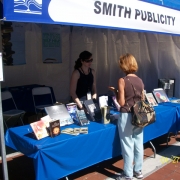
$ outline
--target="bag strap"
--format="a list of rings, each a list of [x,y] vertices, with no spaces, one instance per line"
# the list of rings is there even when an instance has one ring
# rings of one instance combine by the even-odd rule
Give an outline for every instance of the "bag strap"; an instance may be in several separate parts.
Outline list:
[[[136,88],[135,88],[127,76],[126,76],[128,81],[129,81],[134,91],[135,96],[137,96],[137,93],[136,95],[137,91]],[[129,108],[130,113],[131,111],[131,110],[128,103],[126,101],[126,103]],[[134,98],[133,96],[134,104],[136,103],[134,99]],[[141,99],[142,97],[142,92],[141,94]]]
[[[136,88],[135,88],[129,79],[128,77],[127,79],[130,83],[134,91],[135,96],[137,96],[137,93],[136,95],[137,91]],[[140,96],[141,96],[142,99],[142,92]],[[133,99],[134,100],[134,96]],[[135,102],[136,101],[134,101],[134,102]]]

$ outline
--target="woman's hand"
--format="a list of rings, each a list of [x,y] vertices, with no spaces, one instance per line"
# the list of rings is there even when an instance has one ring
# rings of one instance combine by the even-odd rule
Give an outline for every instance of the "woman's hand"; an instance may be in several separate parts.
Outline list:
[[[114,94],[115,92],[115,96],[118,92],[118,91],[115,87],[109,86],[108,89],[112,91]]]

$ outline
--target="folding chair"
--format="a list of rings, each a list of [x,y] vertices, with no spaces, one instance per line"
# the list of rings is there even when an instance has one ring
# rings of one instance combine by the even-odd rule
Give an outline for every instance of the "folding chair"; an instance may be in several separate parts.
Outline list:
[[[53,101],[51,90],[49,87],[35,87],[37,88],[33,88],[32,91],[33,102],[34,104],[35,112],[37,116],[37,121],[38,119],[38,112],[41,112],[43,117],[43,112],[45,112],[45,109],[43,108],[50,106],[52,106],[54,104]]]
[[[24,125],[22,118],[22,115],[26,114],[25,113],[25,111],[23,110],[18,109],[15,102],[13,97],[10,91],[3,91],[5,92],[1,92],[2,100],[2,104],[4,100],[5,101],[9,102],[8,103],[8,110],[3,111],[4,123],[7,129],[9,128],[8,125],[8,124],[12,124],[10,125],[13,126],[17,123],[20,118],[22,125]]]

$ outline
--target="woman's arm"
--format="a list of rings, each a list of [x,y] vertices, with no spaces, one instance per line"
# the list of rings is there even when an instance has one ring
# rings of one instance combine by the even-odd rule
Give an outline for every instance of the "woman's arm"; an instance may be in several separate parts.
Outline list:
[[[73,72],[71,77],[70,88],[70,94],[72,98],[77,105],[80,109],[83,109],[83,106],[81,102],[77,96],[76,91],[77,86],[77,82],[80,76],[78,71],[76,70],[74,71]]]
[[[96,82],[96,75],[94,70],[92,68],[92,73],[94,78],[92,88],[92,99],[97,99],[97,95]]]
[[[124,93],[125,83],[123,78],[120,78],[118,81],[118,91],[117,95],[118,93],[117,97],[117,101],[121,107],[122,106],[125,104],[125,94]]]

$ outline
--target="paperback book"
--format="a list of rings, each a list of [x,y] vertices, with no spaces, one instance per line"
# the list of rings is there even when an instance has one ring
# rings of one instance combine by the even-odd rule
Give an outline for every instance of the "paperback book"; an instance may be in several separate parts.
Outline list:
[[[51,121],[49,124],[49,132],[51,137],[54,137],[60,134],[60,121],[58,120],[53,120],[55,121]]]
[[[152,93],[146,93],[145,96],[148,103],[152,106],[157,106],[158,105]]]
[[[46,122],[42,121],[44,120],[40,120],[32,123],[30,123],[30,125],[33,131],[35,136],[36,136],[37,140],[39,140],[48,136],[49,136],[48,129],[47,125],[46,127]]]
[[[154,88],[153,93],[155,98],[158,103],[167,102],[169,102],[169,100],[164,90],[165,89],[159,88],[155,89]]]
[[[64,104],[60,105],[58,105],[46,107],[45,108],[46,113],[50,116],[51,119],[56,120],[60,120],[60,126],[64,126],[66,125],[73,124],[74,122]]]
[[[86,100],[85,99],[84,104],[92,120],[93,121],[101,121],[102,117],[101,110],[97,102],[94,103],[92,99],[88,100]]]
[[[47,128],[49,128],[49,124],[52,120],[49,115],[47,115],[43,117],[42,116],[40,120],[44,122]]]
[[[79,128],[67,128],[62,130],[61,133],[65,134],[74,135],[76,136],[80,134],[88,134],[88,127],[83,127]]]
[[[67,109],[71,117],[76,124],[79,124],[79,121],[76,113],[77,109],[77,107],[76,103],[68,103],[70,104],[66,104]]]
[[[90,123],[89,120],[88,120],[84,110],[77,110],[76,113],[77,118],[79,123],[79,125],[83,126],[86,125]]]

